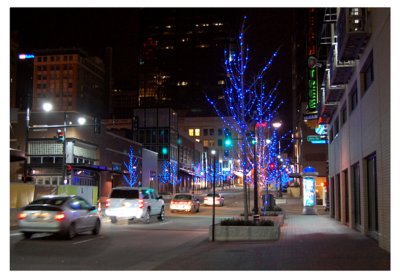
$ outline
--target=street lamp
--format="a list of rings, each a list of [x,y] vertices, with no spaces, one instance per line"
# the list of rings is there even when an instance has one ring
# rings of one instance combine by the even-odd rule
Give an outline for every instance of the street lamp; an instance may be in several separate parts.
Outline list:
[[[27,182],[28,172],[27,164],[28,158],[28,147],[30,124],[30,109],[28,104],[26,112],[26,122],[25,141],[25,152],[24,171],[24,182]],[[47,112],[51,111],[53,107],[51,103],[44,103],[42,107],[45,112]]]
[[[254,128],[254,137],[252,140],[253,147],[254,165],[254,207],[254,216],[258,214],[259,209],[258,208],[258,185],[257,166],[258,161],[257,163],[256,149],[257,145],[256,132],[257,123],[255,123]]]
[[[213,202],[212,219],[212,240],[214,243],[215,229],[215,189],[216,171],[216,152],[215,150],[211,150],[211,153],[213,157],[213,185],[212,183],[213,191]]]

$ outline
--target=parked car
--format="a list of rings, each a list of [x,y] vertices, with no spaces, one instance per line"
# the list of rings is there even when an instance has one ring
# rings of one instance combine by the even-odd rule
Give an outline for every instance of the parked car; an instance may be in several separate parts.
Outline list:
[[[186,194],[176,194],[173,198],[170,203],[170,211],[173,212],[177,211],[192,212],[192,213],[201,211],[200,210],[200,200],[192,194],[188,194],[184,193]]]
[[[109,199],[107,199],[105,212],[106,216],[110,217],[112,223],[116,223],[120,219],[142,219],[144,223],[149,223],[151,216],[157,216],[160,221],[165,220],[165,216],[164,201],[161,195],[160,197],[155,189],[144,187],[117,187],[112,189]]]
[[[215,193],[215,205],[222,206],[224,206],[224,198],[221,194],[217,193]],[[214,194],[210,193],[205,197],[204,198],[204,205],[213,205],[213,195]]]
[[[99,234],[101,226],[101,221],[96,208],[83,198],[75,195],[47,195],[33,201],[22,209],[18,216],[19,222],[19,230],[23,233],[24,237],[29,239],[35,233],[56,233],[64,236],[68,239],[72,239],[77,234],[82,232],[91,231],[94,235]]]

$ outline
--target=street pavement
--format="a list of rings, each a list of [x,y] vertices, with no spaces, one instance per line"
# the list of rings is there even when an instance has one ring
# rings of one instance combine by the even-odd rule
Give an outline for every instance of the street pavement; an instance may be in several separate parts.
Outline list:
[[[280,239],[276,241],[247,241],[225,242],[211,242],[203,234],[187,243],[187,249],[182,253],[178,253],[172,257],[155,265],[151,266],[152,270],[178,271],[185,270],[193,271],[210,270],[256,270],[260,271],[325,270],[335,271],[340,270],[380,270],[387,271],[391,270],[391,257],[390,253],[378,247],[377,242],[371,239],[331,218],[322,206],[318,206],[317,215],[302,215],[301,199],[283,199],[276,202],[283,209],[286,215],[281,231]]]
[[[189,252],[165,262],[154,269],[159,270],[247,270],[270,271],[283,271],[300,270],[304,271],[327,270],[333,271],[390,270],[390,253],[378,247],[377,242],[341,224],[332,218],[319,206],[317,215],[302,215],[302,205],[298,202],[278,205],[287,213],[284,224],[281,228],[281,235],[278,241],[262,241],[212,242],[205,240],[199,241]]]

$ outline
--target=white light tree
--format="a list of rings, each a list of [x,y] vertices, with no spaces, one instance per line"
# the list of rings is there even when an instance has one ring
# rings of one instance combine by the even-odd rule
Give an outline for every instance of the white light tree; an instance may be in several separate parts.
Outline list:
[[[129,161],[128,163],[124,162],[124,165],[127,171],[127,175],[123,175],[125,181],[128,185],[129,187],[133,187],[138,183],[139,177],[138,158],[134,155],[134,151],[131,145],[129,151],[128,155]]]
[[[248,73],[248,59],[249,48],[245,46],[245,16],[238,39],[238,51],[225,51],[225,68],[228,79],[227,86],[224,91],[224,97],[226,108],[228,115],[224,115],[221,110],[217,107],[217,103],[206,96],[207,100],[212,106],[218,115],[228,127],[236,132],[238,136],[238,145],[239,149],[236,155],[240,159],[243,176],[244,210],[244,218],[248,222],[248,199],[247,184],[251,181],[251,176],[247,176],[254,166],[254,159],[256,156],[259,169],[265,169],[270,160],[277,155],[275,150],[271,150],[278,140],[276,133],[269,135],[270,125],[278,110],[283,102],[277,102],[277,92],[279,81],[272,86],[266,86],[263,79],[278,54],[278,50],[274,53],[257,74]],[[274,144],[270,145],[265,143],[271,136]],[[253,146],[254,142],[254,138],[256,138],[256,146]],[[229,122],[227,117],[234,119]]]

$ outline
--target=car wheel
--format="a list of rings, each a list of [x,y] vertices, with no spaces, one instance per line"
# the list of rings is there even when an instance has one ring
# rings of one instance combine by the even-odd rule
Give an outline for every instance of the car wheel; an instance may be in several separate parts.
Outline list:
[[[149,224],[150,222],[150,209],[147,209],[147,210],[143,218],[143,222],[146,224]]]
[[[33,234],[32,232],[23,232],[24,238],[29,239],[30,239]]]
[[[71,223],[66,233],[66,238],[69,239],[73,239],[76,235],[75,224],[73,223]]]
[[[101,225],[101,223],[99,219],[97,219],[94,227],[92,231],[93,236],[94,235],[98,235],[100,231]]]
[[[165,220],[165,210],[163,206],[161,209],[161,211],[158,217],[158,220],[163,221]]]
[[[111,223],[115,224],[116,222],[117,224],[117,217],[113,216],[110,217]]]

